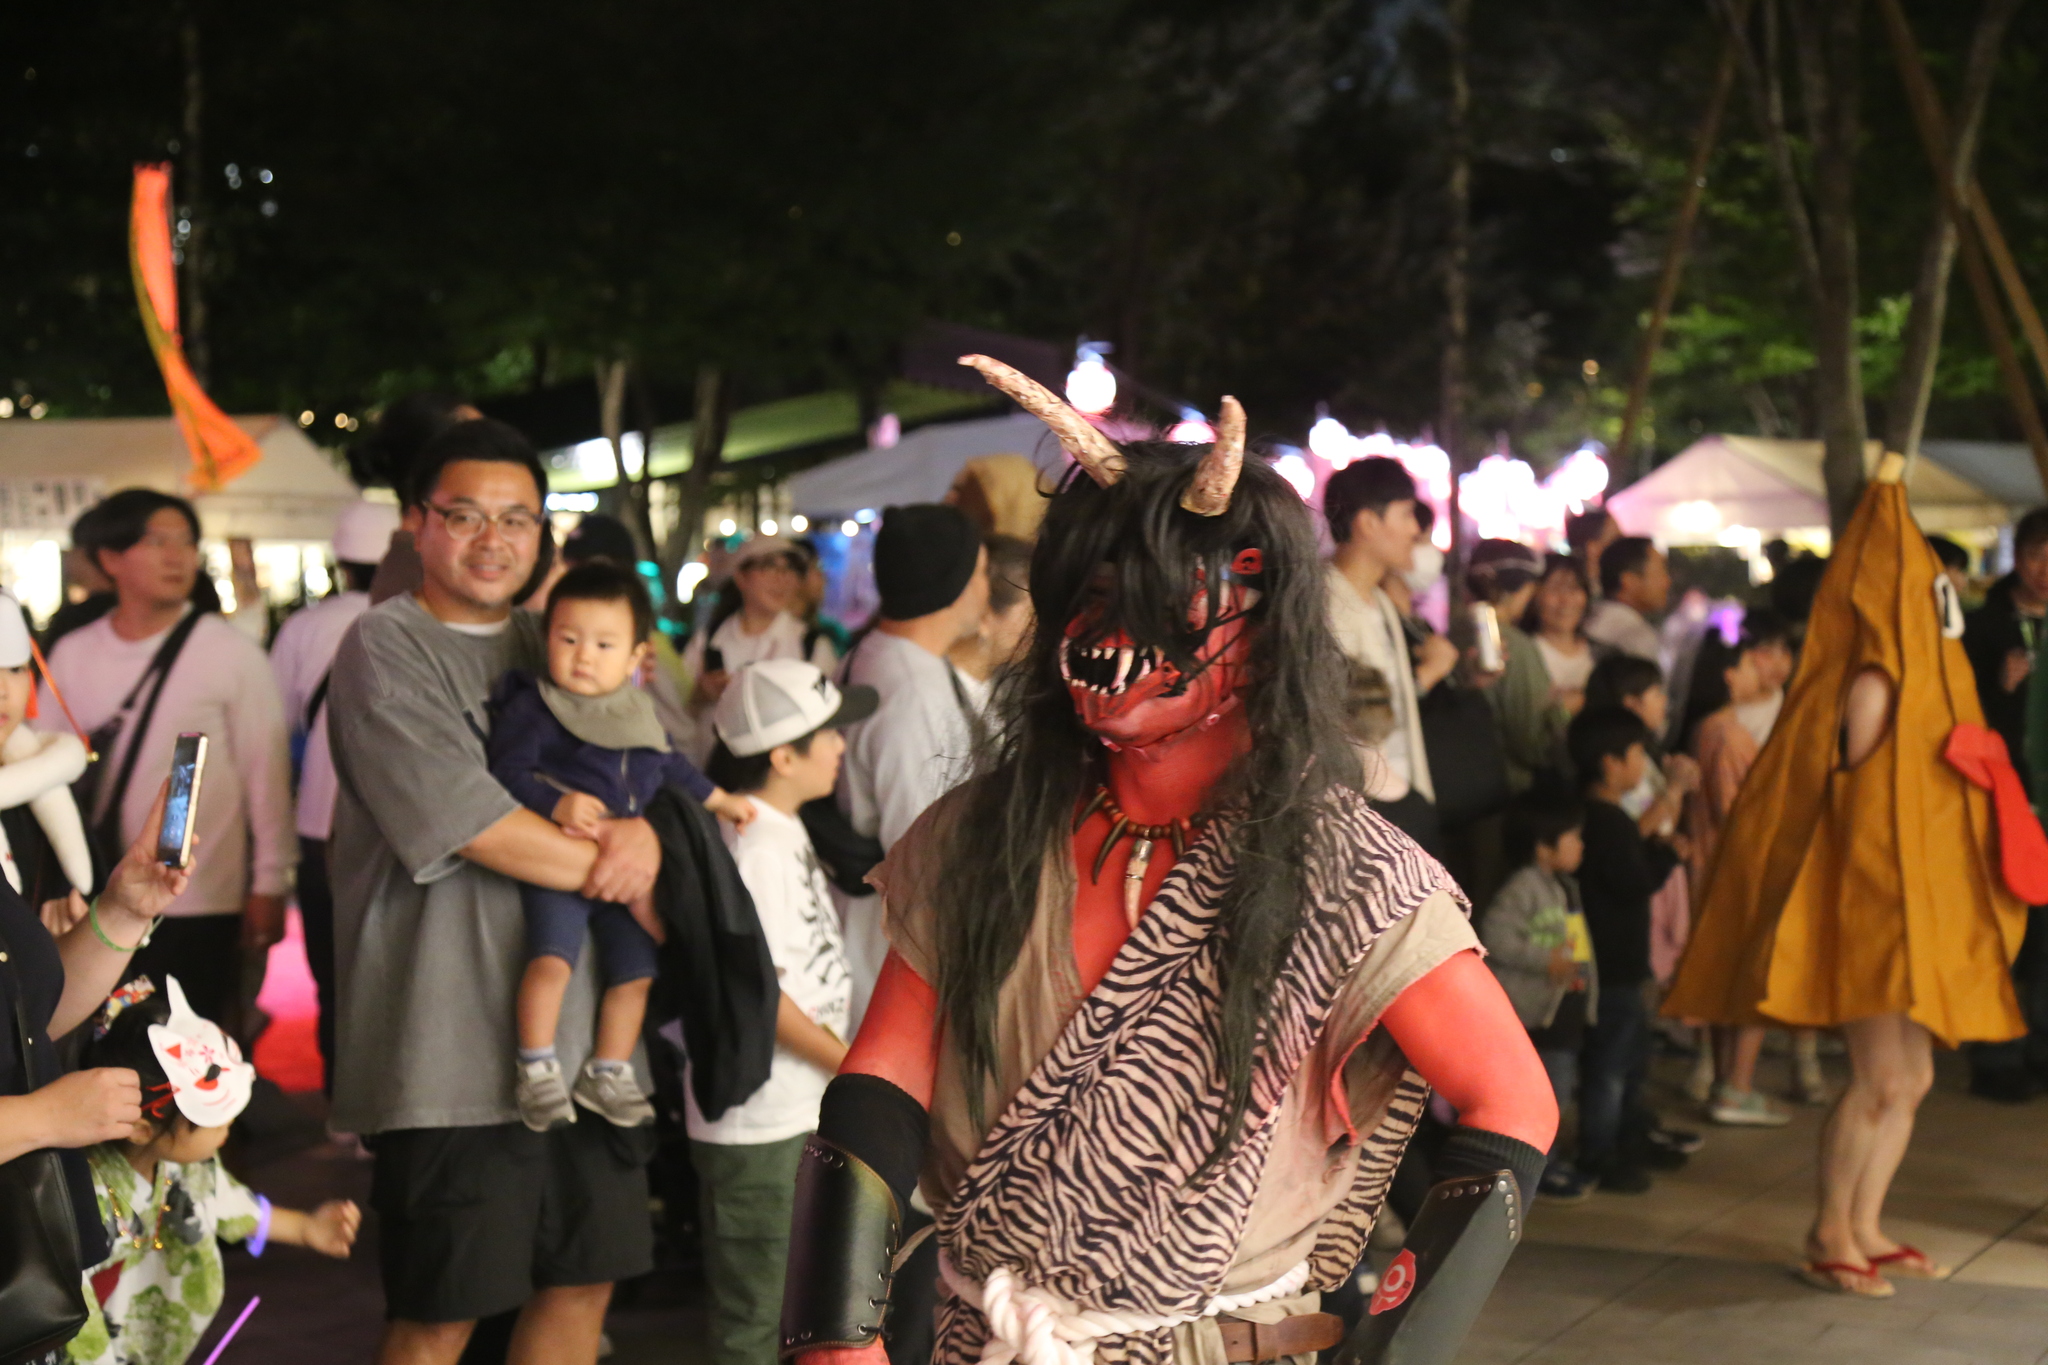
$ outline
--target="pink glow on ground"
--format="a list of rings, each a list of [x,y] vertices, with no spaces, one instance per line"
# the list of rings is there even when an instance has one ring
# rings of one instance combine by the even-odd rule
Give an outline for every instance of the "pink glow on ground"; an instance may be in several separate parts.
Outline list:
[[[323,1069],[316,1038],[318,1011],[316,985],[306,958],[302,919],[296,906],[288,910],[285,936],[270,949],[264,985],[256,1003],[273,1019],[254,1047],[254,1061],[258,1072],[289,1093],[316,1091],[322,1088]]]

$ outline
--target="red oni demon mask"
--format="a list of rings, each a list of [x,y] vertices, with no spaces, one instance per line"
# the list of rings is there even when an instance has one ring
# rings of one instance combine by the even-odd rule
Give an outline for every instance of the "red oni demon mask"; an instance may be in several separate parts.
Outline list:
[[[1105,564],[1097,575],[1096,601],[1066,623],[1059,665],[1083,725],[1113,748],[1143,749],[1193,729],[1212,725],[1238,704],[1247,681],[1251,628],[1246,616],[1258,602],[1264,556],[1257,547],[1243,547],[1234,554],[1226,568],[1221,592],[1213,593],[1201,572],[1191,584],[1186,636],[1193,637],[1193,668],[1180,667],[1159,648],[1139,643],[1121,626],[1104,627],[1116,614],[1107,599],[1116,577],[1114,566]],[[1097,484],[1108,489],[1126,473],[1126,455],[1085,417],[1029,377],[987,356],[971,355],[960,358],[1052,429],[1064,448]],[[1220,402],[1216,439],[1178,500],[1181,510],[1202,518],[1226,513],[1242,467],[1246,428],[1244,409],[1228,395]]]
[[[1194,655],[1200,666],[1191,673],[1183,670],[1155,646],[1139,646],[1120,628],[1099,634],[1094,628],[1100,612],[1082,612],[1067,624],[1060,669],[1083,725],[1112,748],[1147,748],[1191,729],[1213,725],[1239,703],[1248,679],[1251,627],[1247,617],[1260,598],[1256,583],[1262,571],[1262,552],[1248,547],[1233,557],[1214,620],[1210,616],[1211,594],[1199,578],[1194,585],[1188,617],[1189,632],[1201,638]]]

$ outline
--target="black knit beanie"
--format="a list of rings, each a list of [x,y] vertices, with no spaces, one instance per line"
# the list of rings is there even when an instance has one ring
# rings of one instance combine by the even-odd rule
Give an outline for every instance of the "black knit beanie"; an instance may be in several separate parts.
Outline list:
[[[935,613],[953,604],[965,589],[977,564],[982,541],[973,526],[958,509],[940,503],[885,507],[872,558],[882,617],[893,620],[909,620]]]

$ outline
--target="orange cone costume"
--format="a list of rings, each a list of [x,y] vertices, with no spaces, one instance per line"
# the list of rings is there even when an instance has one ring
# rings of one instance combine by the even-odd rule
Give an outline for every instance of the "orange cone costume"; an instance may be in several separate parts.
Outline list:
[[[1833,554],[1815,603],[1803,656],[1781,717],[1738,795],[1697,905],[1691,941],[1663,1007],[1668,1015],[1713,1023],[1825,1027],[1888,1013],[1904,1013],[1945,1044],[2015,1038],[2025,1031],[2008,974],[2026,924],[2026,908],[2002,877],[1993,797],[1943,758],[1957,726],[1982,728],[1983,717],[1953,598],[1938,598],[1939,563],[1910,515],[1896,457],[1888,457]],[[1854,768],[1845,766],[1842,735],[1846,695],[1858,675],[1873,668],[1890,680],[1892,714],[1874,750]]]

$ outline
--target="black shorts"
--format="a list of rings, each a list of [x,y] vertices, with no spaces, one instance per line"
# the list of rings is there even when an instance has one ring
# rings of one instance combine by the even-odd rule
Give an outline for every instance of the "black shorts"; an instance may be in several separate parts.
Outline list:
[[[368,1139],[374,1155],[371,1202],[379,1220],[379,1242],[387,1318],[427,1323],[470,1321],[521,1306],[536,1289],[612,1282],[646,1273],[652,1266],[652,1231],[645,1166],[654,1146],[653,1129],[619,1130],[592,1113],[565,1128],[538,1135],[520,1124],[393,1131]]]

